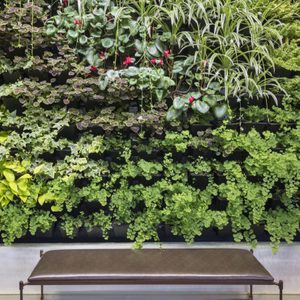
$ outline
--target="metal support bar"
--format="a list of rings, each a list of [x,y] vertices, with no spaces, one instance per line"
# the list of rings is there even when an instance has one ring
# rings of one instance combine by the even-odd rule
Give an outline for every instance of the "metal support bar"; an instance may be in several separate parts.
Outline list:
[[[249,298],[251,300],[253,300],[253,285],[250,285],[250,289]]]
[[[283,300],[283,281],[281,280],[280,279],[278,284],[279,290],[279,300]]]
[[[23,291],[24,285],[23,281],[20,281],[19,284],[20,296],[20,300],[23,300]]]

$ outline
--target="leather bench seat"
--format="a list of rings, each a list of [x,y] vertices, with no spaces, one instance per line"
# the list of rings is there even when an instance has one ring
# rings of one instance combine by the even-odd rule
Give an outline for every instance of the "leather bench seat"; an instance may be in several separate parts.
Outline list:
[[[239,249],[217,249],[154,249],[132,250],[127,249],[59,250],[49,251],[44,254],[28,279],[29,284],[113,284],[195,284],[199,283],[228,284],[232,283],[263,284],[271,284],[274,280],[270,273],[260,264],[250,251]]]

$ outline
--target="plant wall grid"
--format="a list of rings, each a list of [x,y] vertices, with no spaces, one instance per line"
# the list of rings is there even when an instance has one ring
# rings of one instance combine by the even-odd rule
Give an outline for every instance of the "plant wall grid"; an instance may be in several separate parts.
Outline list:
[[[93,0],[79,1],[28,1],[18,0],[2,2],[0,22],[0,230],[2,240],[6,245],[16,241],[76,241],[133,240],[135,247],[142,247],[144,241],[173,240],[177,237],[190,243],[196,240],[223,240],[246,241],[254,248],[258,240],[269,240],[276,251],[282,241],[291,242],[299,237],[300,214],[299,199],[300,166],[299,157],[299,96],[300,80],[297,67],[297,31],[299,4],[291,2],[287,7],[284,0],[254,1],[176,1],[100,1]],[[275,10],[280,22],[270,13]]]

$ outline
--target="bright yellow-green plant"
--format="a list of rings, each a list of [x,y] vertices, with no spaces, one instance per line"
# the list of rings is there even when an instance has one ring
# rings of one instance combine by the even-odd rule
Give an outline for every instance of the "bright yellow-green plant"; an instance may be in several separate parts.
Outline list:
[[[8,161],[2,160],[0,163],[0,206],[4,207],[5,206],[15,199],[21,199],[21,201],[26,202],[31,193],[30,192],[30,180],[32,177],[26,170],[28,166],[29,162],[25,161],[20,162],[18,161]]]

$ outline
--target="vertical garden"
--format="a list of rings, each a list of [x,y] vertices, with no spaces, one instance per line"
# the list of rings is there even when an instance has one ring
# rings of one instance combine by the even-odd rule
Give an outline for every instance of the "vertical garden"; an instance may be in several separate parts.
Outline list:
[[[20,241],[38,242],[73,241],[134,241],[135,247],[141,247],[144,241],[174,240],[197,241],[246,241],[254,248],[258,240],[270,241],[275,251],[282,241],[290,242],[299,239],[300,213],[300,114],[300,2],[289,0],[39,0],[7,0],[0,3],[0,234],[5,245]]]

